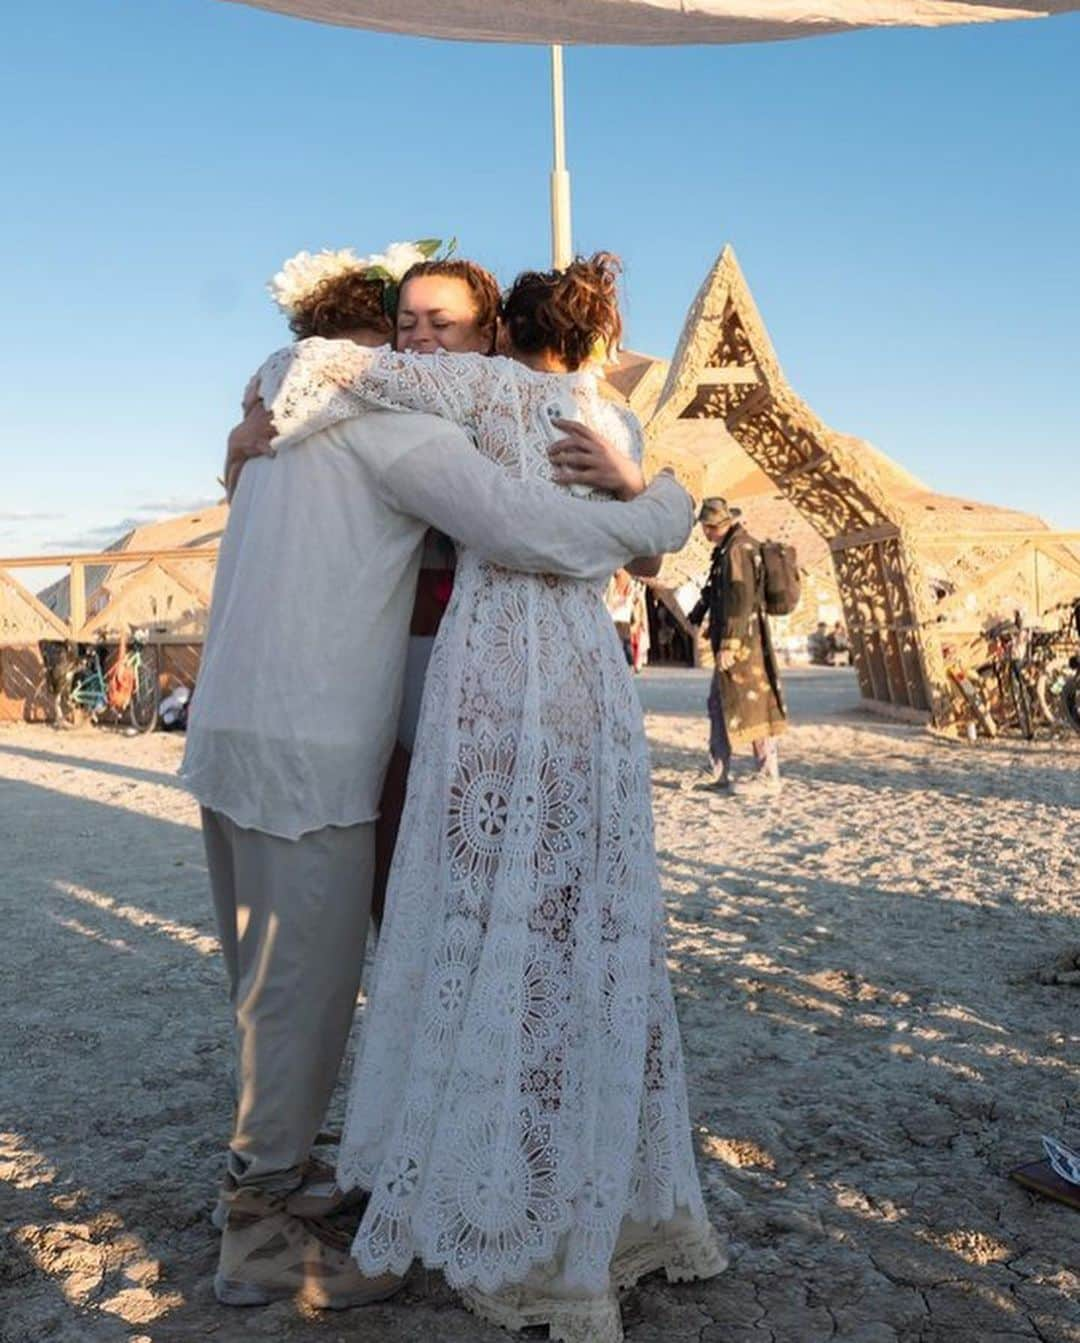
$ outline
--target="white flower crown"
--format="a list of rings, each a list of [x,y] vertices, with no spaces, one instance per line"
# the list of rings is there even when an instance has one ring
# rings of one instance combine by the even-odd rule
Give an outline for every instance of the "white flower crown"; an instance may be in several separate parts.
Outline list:
[[[441,239],[424,239],[413,242],[393,242],[382,252],[360,258],[352,249],[324,250],[314,254],[304,250],[287,259],[268,283],[267,289],[278,308],[289,318],[293,317],[319,286],[332,279],[351,273],[357,273],[368,279],[382,281],[384,285],[384,305],[389,313],[396,307],[397,290],[404,275],[416,264],[434,258],[443,249],[442,259],[449,259],[456,247],[456,239],[450,241],[445,248]]]

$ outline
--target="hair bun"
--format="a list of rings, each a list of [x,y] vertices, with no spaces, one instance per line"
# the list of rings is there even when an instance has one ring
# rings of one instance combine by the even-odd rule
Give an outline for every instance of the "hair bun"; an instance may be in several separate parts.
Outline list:
[[[610,293],[616,292],[619,277],[622,272],[622,264],[620,258],[612,252],[600,251],[587,258],[577,256],[563,272],[564,279],[580,279],[592,284]]]
[[[557,354],[570,370],[575,370],[596,356],[597,346],[611,354],[623,333],[618,301],[618,279],[622,269],[620,259],[612,252],[598,252],[589,257],[576,257],[565,269],[548,272],[527,272],[519,276],[504,302],[504,313],[514,345],[527,354],[547,350]]]

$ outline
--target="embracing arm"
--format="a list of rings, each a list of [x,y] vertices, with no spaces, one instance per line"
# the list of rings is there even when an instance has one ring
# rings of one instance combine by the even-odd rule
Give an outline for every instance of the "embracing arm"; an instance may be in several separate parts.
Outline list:
[[[578,500],[543,481],[516,480],[482,456],[459,433],[431,434],[376,470],[376,481],[386,501],[399,511],[419,517],[488,560],[510,569],[586,579],[607,577],[635,555],[680,549],[692,527],[692,501],[671,475],[661,475],[633,503],[620,503]]]
[[[656,577],[661,571],[663,558],[660,554],[650,556],[640,556],[631,561],[626,567],[628,573],[639,578],[647,578]]]
[[[461,424],[473,422],[480,407],[490,401],[500,374],[499,362],[477,354],[421,355],[394,352],[389,346],[370,348],[349,341],[309,339],[273,356],[263,368],[270,371],[262,383],[263,398],[277,429],[274,450],[292,445],[335,423],[372,410],[410,410],[431,413]]]
[[[713,590],[715,579],[715,574],[711,570],[709,577],[701,591],[698,601],[687,617],[689,623],[696,627],[703,623],[710,611],[713,598]]]
[[[554,427],[562,431],[564,437],[552,444],[548,451],[555,481],[560,484],[584,486],[607,493],[618,499],[629,502],[643,492],[646,483],[642,467],[644,439],[639,419],[627,408],[620,409],[629,433],[629,451],[623,451],[583,422],[563,419],[553,421]],[[627,572],[639,578],[655,577],[662,568],[663,555],[643,555],[635,558],[625,566]]]
[[[639,418],[626,406],[622,411],[622,416],[630,431],[630,458],[632,469],[640,475],[642,489],[645,482],[643,469],[644,449],[644,434]],[[626,567],[628,573],[639,578],[649,578],[657,576],[660,572],[663,560],[663,554],[654,552],[640,552]]]

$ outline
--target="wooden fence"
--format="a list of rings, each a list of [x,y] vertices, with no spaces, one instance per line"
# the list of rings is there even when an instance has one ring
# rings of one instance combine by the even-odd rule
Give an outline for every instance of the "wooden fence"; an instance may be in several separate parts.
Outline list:
[[[34,721],[48,718],[51,706],[44,692],[44,670],[38,647],[40,640],[56,639],[85,644],[101,638],[112,642],[132,624],[146,629],[149,641],[158,646],[158,662],[164,684],[193,684],[198,671],[209,592],[185,580],[183,572],[171,566],[196,561],[216,563],[217,547],[183,547],[174,549],[109,551],[50,555],[0,557],[0,721]],[[53,612],[14,576],[20,571],[67,569],[69,584],[67,612]],[[115,587],[115,599],[98,612],[88,615],[87,573],[94,568],[130,570]],[[155,608],[155,584],[169,584],[184,597],[183,620],[173,620]]]

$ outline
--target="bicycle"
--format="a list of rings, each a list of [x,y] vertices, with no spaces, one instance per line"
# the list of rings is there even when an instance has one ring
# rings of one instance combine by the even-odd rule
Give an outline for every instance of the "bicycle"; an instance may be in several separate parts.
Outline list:
[[[1080,733],[1080,596],[1052,607],[1050,613],[1061,612],[1065,613],[1056,629],[1032,631],[1028,660],[1028,673],[1036,706],[1043,721],[1050,726],[1067,725]]]
[[[140,734],[152,731],[157,723],[160,693],[156,648],[147,643],[148,635],[145,629],[132,629],[130,639],[118,650],[107,669],[109,646],[104,632],[99,633],[97,644],[79,646],[59,698],[59,709],[63,718],[71,722],[81,710],[95,725],[106,710],[126,716],[131,727]],[[126,703],[110,706],[108,676],[119,660],[130,672],[131,691]]]
[[[974,719],[985,735],[993,738],[1014,726],[1026,740],[1034,740],[1035,724],[1033,711],[1034,689],[1032,681],[1032,632],[1024,628],[1019,611],[1011,620],[996,622],[983,633],[989,656],[971,667],[955,661],[955,648],[944,647],[949,679],[964,701],[963,716]],[[969,725],[969,733],[975,733],[975,723]]]
[[[1012,620],[998,622],[985,631],[991,657],[984,669],[993,671],[998,684],[1000,703],[1008,710],[1011,706],[1010,722],[1014,722],[1025,740],[1034,740],[1035,733],[1031,693],[1025,670],[1030,658],[1030,632],[1024,628],[1020,614],[1016,612]]]

